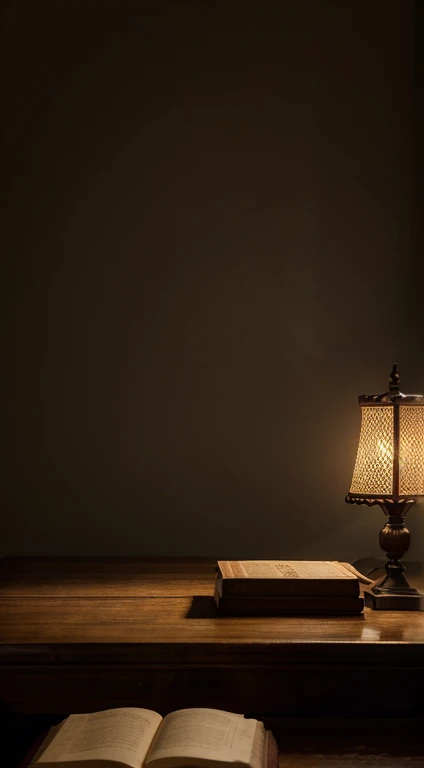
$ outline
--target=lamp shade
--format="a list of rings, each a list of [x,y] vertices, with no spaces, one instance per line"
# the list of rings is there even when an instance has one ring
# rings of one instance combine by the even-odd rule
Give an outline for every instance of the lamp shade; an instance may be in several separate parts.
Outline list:
[[[376,504],[381,500],[417,499],[424,496],[424,397],[420,395],[407,395],[399,392],[399,374],[395,365],[390,376],[389,392],[379,395],[361,395],[358,400],[361,408],[361,428],[356,459],[351,486],[346,500],[352,503]]]

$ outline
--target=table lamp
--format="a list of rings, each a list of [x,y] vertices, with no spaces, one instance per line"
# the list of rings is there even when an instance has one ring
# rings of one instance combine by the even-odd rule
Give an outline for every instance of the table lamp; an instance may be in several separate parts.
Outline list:
[[[389,391],[379,395],[361,395],[358,399],[362,415],[359,442],[351,487],[345,501],[352,504],[380,505],[388,519],[380,534],[380,546],[387,556],[384,576],[375,582],[371,589],[365,590],[365,604],[376,610],[424,610],[424,595],[409,585],[401,559],[409,549],[410,534],[405,525],[405,515],[413,504],[424,498],[424,396],[400,393],[398,368],[394,363],[389,380]]]

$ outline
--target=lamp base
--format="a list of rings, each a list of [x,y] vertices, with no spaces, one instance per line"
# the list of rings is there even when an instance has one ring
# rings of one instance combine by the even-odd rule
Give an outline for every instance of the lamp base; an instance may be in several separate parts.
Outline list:
[[[384,593],[375,593],[372,588],[364,588],[364,594],[365,606],[374,610],[387,611],[424,611],[424,594],[417,591],[412,591],[408,594]]]

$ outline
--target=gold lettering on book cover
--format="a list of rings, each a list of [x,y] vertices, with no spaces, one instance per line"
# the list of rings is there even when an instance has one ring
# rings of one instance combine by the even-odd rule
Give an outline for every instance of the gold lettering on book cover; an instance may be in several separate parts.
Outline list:
[[[276,566],[277,569],[284,577],[289,578],[299,578],[299,573],[292,567],[289,564],[285,563],[277,563]]]

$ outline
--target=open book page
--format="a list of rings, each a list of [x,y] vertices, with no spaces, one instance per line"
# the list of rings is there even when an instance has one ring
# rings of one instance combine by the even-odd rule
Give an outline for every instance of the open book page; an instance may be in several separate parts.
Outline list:
[[[240,763],[257,768],[263,768],[264,730],[263,724],[255,720],[246,719],[241,715],[205,708],[179,710],[171,713],[164,718],[160,729],[145,762],[146,767],[157,768],[161,766],[184,765],[195,765],[202,761]]]
[[[162,720],[161,716],[153,711],[136,708],[118,708],[90,714],[72,715],[64,722],[59,731],[35,762],[35,766],[47,766],[51,763],[93,761],[107,760],[120,762],[133,768],[141,768],[150,745]]]
[[[285,579],[355,579],[355,575],[336,561],[271,561],[217,561],[224,578]]]
[[[57,725],[50,728],[47,735],[40,744],[32,756],[29,765],[32,766],[36,763],[39,764],[37,761],[45,751],[47,747],[56,736],[63,727],[66,721],[63,721]]]

